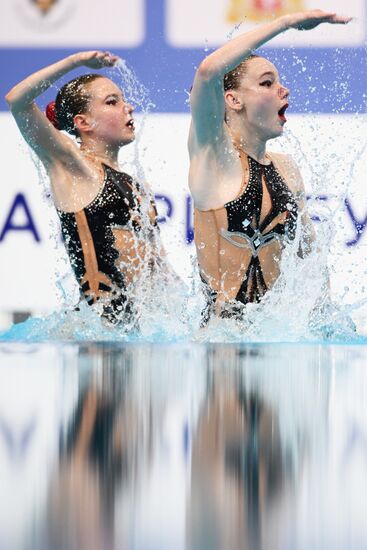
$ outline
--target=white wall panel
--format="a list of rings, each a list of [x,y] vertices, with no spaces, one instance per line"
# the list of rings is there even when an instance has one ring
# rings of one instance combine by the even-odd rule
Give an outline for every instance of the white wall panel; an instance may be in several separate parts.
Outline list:
[[[276,15],[280,15],[285,13],[317,8],[327,11],[336,12],[353,16],[356,20],[344,27],[329,25],[322,25],[309,33],[292,30],[279,36],[271,41],[270,46],[319,47],[329,47],[338,46],[343,47],[362,46],[365,42],[366,12],[366,0],[320,0],[316,3],[312,0],[199,0],[167,0],[167,34],[170,43],[177,47],[214,47],[222,44],[229,35],[233,36],[251,29],[258,23],[271,20]]]
[[[102,2],[98,0],[1,0],[0,5],[0,47],[65,47],[80,46],[84,49],[88,47],[95,49],[100,46],[131,47],[139,45],[144,39],[145,16],[143,0],[106,0]],[[41,6],[48,7],[44,12]]]

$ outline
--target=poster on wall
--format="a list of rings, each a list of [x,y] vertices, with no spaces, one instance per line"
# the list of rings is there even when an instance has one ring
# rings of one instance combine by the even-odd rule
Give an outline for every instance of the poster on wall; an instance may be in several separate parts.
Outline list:
[[[72,47],[81,46],[85,48],[89,46],[95,48],[100,46],[129,47],[137,47],[143,42],[145,30],[144,0],[106,0],[102,2],[95,0],[2,0],[0,4],[0,47]]]
[[[314,0],[202,0],[198,2],[194,0],[167,0],[167,33],[170,44],[176,47],[215,47],[223,43],[227,39],[240,33],[245,32],[258,24],[288,13],[301,11],[315,8]],[[342,28],[338,26],[321,26],[310,33],[292,30],[279,36],[271,41],[270,47],[333,47],[337,46],[346,47],[358,47],[364,45],[366,37],[366,0],[318,0],[317,8],[331,12],[336,12],[351,16],[355,19],[348,25]]]

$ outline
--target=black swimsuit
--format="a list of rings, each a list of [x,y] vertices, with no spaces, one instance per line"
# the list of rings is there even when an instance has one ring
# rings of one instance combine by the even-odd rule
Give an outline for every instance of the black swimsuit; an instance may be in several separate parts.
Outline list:
[[[244,167],[243,157],[247,158],[249,174],[248,182],[242,194],[236,199],[225,204],[222,208],[207,211],[195,210],[195,240],[197,248],[201,276],[206,288],[208,299],[208,306],[203,313],[203,321],[207,320],[210,311],[215,310],[215,303],[220,296],[220,302],[228,304],[223,310],[216,312],[221,316],[237,315],[240,309],[236,303],[245,304],[252,302],[259,302],[268,289],[264,276],[259,255],[260,251],[275,240],[294,239],[297,221],[298,209],[294,196],[272,162],[268,165],[263,165],[241,152],[241,161]],[[270,195],[271,207],[264,219],[260,221],[263,202],[263,184]],[[250,251],[251,257],[248,261]]]
[[[92,202],[80,211],[74,213],[70,213],[58,210],[61,223],[62,233],[73,270],[80,287],[81,293],[90,305],[103,298],[103,315],[114,323],[118,322],[122,312],[127,313],[132,311],[126,295],[126,282],[122,273],[116,264],[120,254],[115,247],[115,240],[113,229],[129,229],[132,234],[138,235],[142,228],[142,222],[141,207],[138,194],[141,195],[141,188],[128,174],[117,171],[103,163],[104,175],[104,183],[98,194]],[[149,224],[148,233],[152,235],[157,224],[156,219]]]
[[[250,175],[249,182],[243,194],[237,199],[226,204],[228,223],[228,231],[222,230],[221,235],[237,247],[249,247],[252,252],[252,258],[241,286],[235,299],[244,304],[251,302],[259,302],[267,290],[258,256],[260,249],[272,240],[286,237],[290,240],[294,239],[298,209],[294,197],[272,163],[268,165],[262,165],[248,156]],[[260,219],[263,197],[262,177],[265,181],[271,200],[272,208],[260,224]],[[287,218],[286,223],[278,223],[269,231],[265,230],[276,217],[287,211]],[[232,234],[243,239],[243,243],[232,240]]]

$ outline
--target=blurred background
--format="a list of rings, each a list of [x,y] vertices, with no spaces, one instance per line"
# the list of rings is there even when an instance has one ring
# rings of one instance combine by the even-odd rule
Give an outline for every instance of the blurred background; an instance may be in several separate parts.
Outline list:
[[[139,83],[130,84],[118,70],[109,70],[107,74],[123,87],[129,84],[126,94],[136,106],[138,140],[121,151],[122,166],[150,184],[156,194],[163,239],[173,266],[186,279],[191,275],[193,254],[192,208],[187,186],[188,155],[186,146],[189,123],[188,94],[197,66],[207,53],[227,40],[261,22],[283,13],[314,8],[315,2],[307,0],[151,0],[2,0],[0,7],[0,119],[2,183],[0,190],[0,329],[31,314],[48,313],[67,301],[75,288],[69,264],[60,239],[58,223],[49,194],[47,183],[12,119],[4,99],[6,92],[26,75],[77,51],[87,49],[107,49],[120,56],[135,73]],[[322,26],[310,32],[289,31],[271,42],[261,53],[275,63],[283,81],[291,91],[285,136],[271,143],[270,149],[291,153],[300,165],[309,198],[309,204],[316,226],[326,218],[332,221],[334,233],[330,248],[331,281],[334,297],[346,303],[355,303],[366,297],[363,282],[367,269],[365,228],[367,220],[367,199],[365,167],[367,161],[366,62],[366,0],[318,0],[317,8],[349,14],[355,18],[348,26]],[[58,87],[54,86],[38,100],[42,108],[56,96]],[[60,85],[75,76],[74,72],[61,79]]]

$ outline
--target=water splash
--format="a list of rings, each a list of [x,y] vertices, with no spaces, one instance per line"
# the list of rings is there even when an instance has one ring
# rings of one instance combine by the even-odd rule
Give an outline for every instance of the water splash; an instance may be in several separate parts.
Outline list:
[[[244,307],[242,320],[212,318],[206,328],[199,328],[201,310],[204,304],[196,264],[192,276],[189,290],[165,265],[157,265],[153,272],[145,266],[139,272],[130,290],[137,314],[132,321],[116,326],[110,326],[97,315],[95,307],[80,303],[77,311],[70,309],[55,313],[43,319],[32,319],[15,326],[1,336],[0,340],[23,341],[67,340],[80,341],[86,340],[132,342],[136,341],[165,342],[188,340],[202,342],[350,342],[358,343],[366,340],[356,332],[351,316],[353,309],[365,304],[355,304],[344,307],[332,301],[328,288],[328,272],[327,265],[330,227],[326,222],[309,254],[302,258],[299,253],[303,237],[300,224],[297,228],[295,239],[285,247],[280,264],[281,274],[273,287],[259,304],[248,304]]]
[[[148,89],[140,82],[132,68],[130,68],[125,60],[120,58],[116,63],[112,71],[114,78],[122,90],[126,98],[142,116],[139,123],[139,130],[136,134],[134,145],[134,156],[133,161],[129,166],[129,173],[140,182],[146,181],[145,174],[141,157],[143,156],[140,151],[140,143],[146,121],[149,114],[155,107],[155,105],[150,98]]]
[[[235,34],[239,31],[244,22],[245,21],[241,20],[227,33],[226,38],[228,41],[232,39],[234,35]]]
[[[300,236],[300,227],[294,242],[288,244],[283,253],[280,264],[281,273],[271,291],[268,292],[259,304],[247,304],[243,309],[243,320],[225,319],[213,319],[209,324],[208,329],[200,331],[196,337],[199,342],[313,342],[317,341],[354,342],[363,341],[363,337],[357,334],[355,326],[347,310],[333,302],[328,291],[327,247],[323,245],[322,239],[318,238],[309,255],[303,258],[299,256]]]
[[[143,87],[125,61],[121,60],[114,69],[128,100],[135,104],[143,115],[134,150],[134,176],[144,187],[141,206],[143,228],[139,239],[134,233],[134,252],[139,264],[133,273],[129,294],[136,312],[132,319],[127,320],[122,317],[120,325],[110,326],[98,315],[98,306],[89,307],[83,302],[74,307],[79,299],[77,289],[55,226],[49,228],[55,238],[55,247],[61,252],[58,270],[58,288],[63,305],[62,310],[44,318],[34,318],[15,326],[0,336],[0,340],[29,342],[50,340],[63,341],[113,341],[128,342],[140,340],[156,342],[184,340],[232,342],[280,342],[323,341],[360,342],[365,340],[356,331],[352,318],[366,303],[365,299],[347,303],[343,296],[333,301],[329,291],[330,249],[334,246],[336,221],[342,210],[348,187],[355,175],[355,166],[365,153],[364,145],[357,151],[347,173],[342,173],[346,166],[339,166],[338,158],[331,164],[329,159],[321,159],[316,142],[312,165],[308,162],[297,137],[289,129],[285,134],[285,145],[294,150],[297,163],[308,169],[312,192],[309,205],[318,216],[317,239],[309,254],[302,259],[298,253],[303,244],[303,233],[298,225],[295,241],[287,244],[281,259],[281,274],[273,288],[259,304],[249,304],[243,308],[243,321],[213,318],[205,329],[200,329],[200,316],[204,301],[195,257],[189,288],[177,277],[166,259],[160,260],[156,253],[161,247],[159,232],[152,234],[149,222],[151,191],[146,187],[139,146],[141,134],[148,114],[154,107],[147,90]],[[334,200],[328,203],[319,202],[316,196],[331,190]],[[39,171],[45,197],[49,197],[48,180],[43,172]],[[131,265],[121,263],[121,269],[130,270]],[[337,189],[334,184],[336,180],[341,182]],[[142,253],[141,246],[143,241],[145,245]],[[317,136],[316,124],[313,130]]]

